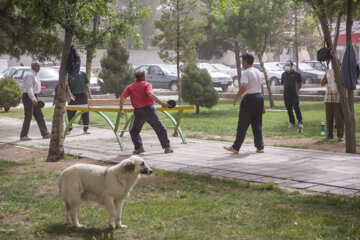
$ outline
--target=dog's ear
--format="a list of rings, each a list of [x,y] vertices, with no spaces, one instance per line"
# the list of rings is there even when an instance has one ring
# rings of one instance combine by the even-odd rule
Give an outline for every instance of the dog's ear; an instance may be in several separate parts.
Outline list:
[[[128,161],[125,165],[124,167],[126,171],[131,172],[133,172],[135,169],[135,163],[132,161]]]

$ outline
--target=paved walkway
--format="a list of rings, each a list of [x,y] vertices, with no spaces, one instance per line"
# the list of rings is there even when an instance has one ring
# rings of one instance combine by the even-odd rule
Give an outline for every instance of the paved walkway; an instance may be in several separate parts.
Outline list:
[[[222,147],[230,143],[192,139],[188,139],[188,144],[182,144],[180,138],[171,138],[171,143],[175,152],[171,154],[164,154],[155,135],[151,133],[143,133],[144,147],[146,151],[142,156],[150,166],[173,171],[180,171],[190,173],[203,173],[226,178],[230,178],[259,183],[265,183],[272,182],[282,187],[325,193],[352,195],[360,195],[360,155],[309,150],[274,147],[265,146],[265,153],[261,154],[255,153],[255,148],[251,145],[244,145],[238,155],[226,152]],[[66,152],[83,156],[103,161],[118,162],[132,155],[133,146],[129,134],[124,136],[125,151],[121,151],[111,130],[96,128],[90,128],[91,134],[87,135],[82,134],[82,129],[75,128],[64,142]],[[32,123],[29,136],[34,139],[31,141],[18,141],[22,123],[22,119],[0,118],[0,143],[7,143],[44,148],[48,148],[49,140],[42,139],[35,122]]]

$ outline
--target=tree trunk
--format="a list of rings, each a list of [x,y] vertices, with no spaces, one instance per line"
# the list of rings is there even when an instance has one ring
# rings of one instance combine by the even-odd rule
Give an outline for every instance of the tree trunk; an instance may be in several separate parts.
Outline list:
[[[297,26],[298,22],[297,20],[298,12],[297,7],[295,7],[295,11],[294,28],[294,33],[295,31],[294,38],[294,47],[295,57],[296,67],[296,71],[299,71],[299,52],[298,35]]]
[[[89,81],[90,81],[91,73],[92,64],[94,49],[90,47],[88,49],[87,47],[86,56],[86,75]]]
[[[200,109],[199,107],[201,106],[197,105],[196,106],[196,114],[199,114],[200,112],[199,108]]]
[[[334,45],[334,47],[335,51],[336,51],[337,47],[339,34],[341,21],[342,13],[339,13],[337,20],[335,32]],[[334,53],[336,56],[336,52],[335,52]]]
[[[271,109],[275,108],[274,100],[273,97],[271,88],[267,73],[267,71],[266,71],[262,57],[263,57],[263,54],[258,54],[259,61],[261,66],[262,67],[265,79],[268,92],[269,99],[270,103],[270,107]]]
[[[236,40],[234,43],[235,60],[236,61],[237,75],[237,79],[238,85],[240,88],[241,84],[241,68],[240,53],[240,49],[239,44]]]
[[[178,95],[178,103],[180,106],[181,102],[181,91],[180,74],[180,40],[181,36],[180,31],[180,8],[179,3],[180,5],[180,0],[177,0],[177,37],[177,45],[176,49],[177,59],[176,57],[177,65],[177,77]]]
[[[336,81],[339,92],[345,120],[346,147],[346,153],[356,153],[355,125],[355,121],[353,113],[353,101],[351,104],[351,99],[353,99],[353,91],[348,100],[346,93],[346,89],[342,86],[340,67],[337,61],[335,55],[331,60],[334,71],[335,79],[340,81]],[[326,7],[324,1],[325,0],[317,0],[319,8],[320,8],[319,17],[320,22],[325,38],[333,52],[335,52],[334,45],[332,44],[328,22],[327,17]]]
[[[64,130],[64,117],[66,102],[66,86],[67,68],[67,64],[73,37],[73,29],[67,28],[69,29],[65,29],[65,34],[64,39],[62,56],[60,70],[59,82],[56,91],[54,101],[55,107],[53,117],[51,136],[50,144],[47,158],[46,162],[55,162],[60,160],[64,158],[63,134]]]

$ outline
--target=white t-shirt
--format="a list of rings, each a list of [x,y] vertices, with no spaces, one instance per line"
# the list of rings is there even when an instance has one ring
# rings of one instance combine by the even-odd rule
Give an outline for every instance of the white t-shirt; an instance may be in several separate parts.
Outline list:
[[[241,83],[246,83],[248,84],[247,88],[243,94],[244,97],[246,94],[261,93],[262,77],[262,73],[257,69],[253,67],[249,67],[249,68],[245,70],[242,74],[241,81]]]

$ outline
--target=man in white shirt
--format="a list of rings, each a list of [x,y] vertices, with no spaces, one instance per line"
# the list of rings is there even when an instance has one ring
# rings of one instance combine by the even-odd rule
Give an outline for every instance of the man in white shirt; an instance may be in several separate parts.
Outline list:
[[[32,70],[24,75],[24,79],[22,100],[24,107],[24,120],[20,136],[20,140],[32,140],[28,135],[29,130],[31,121],[33,115],[37,123],[41,133],[44,139],[48,139],[52,135],[48,131],[45,123],[43,114],[41,108],[37,106],[38,100],[38,95],[41,91],[41,84],[37,76],[40,69],[40,64],[38,61],[34,61],[31,65]]]
[[[225,150],[238,154],[245,138],[247,130],[250,124],[251,124],[252,129],[254,137],[254,143],[257,150],[255,151],[258,153],[264,153],[264,146],[262,132],[262,116],[264,108],[264,96],[263,98],[264,90],[262,80],[261,72],[255,68],[251,67],[254,61],[254,56],[247,53],[242,55],[242,65],[245,70],[242,74],[241,82],[241,86],[236,96],[233,101],[233,105],[236,106],[236,103],[241,96],[243,97],[241,102],[240,107],[237,131],[236,139],[231,147],[224,147]]]

